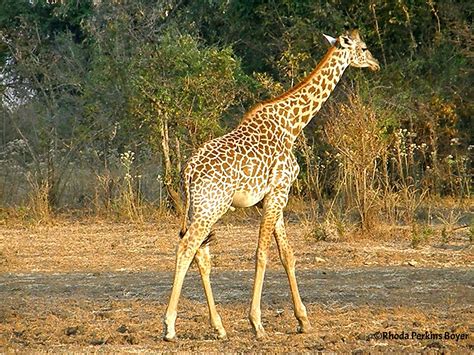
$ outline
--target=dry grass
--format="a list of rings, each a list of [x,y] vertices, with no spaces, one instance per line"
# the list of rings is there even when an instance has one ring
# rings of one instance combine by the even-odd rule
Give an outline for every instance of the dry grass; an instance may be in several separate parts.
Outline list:
[[[308,311],[316,333],[307,335],[295,335],[296,324],[289,303],[279,304],[266,303],[263,307],[263,319],[270,336],[260,343],[254,340],[247,318],[249,299],[218,306],[230,336],[229,342],[216,341],[207,321],[207,309],[204,302],[182,298],[178,320],[179,342],[172,344],[161,342],[162,325],[161,320],[166,300],[158,301],[144,297],[129,299],[86,298],[82,296],[72,297],[37,297],[23,292],[20,297],[5,299],[0,309],[0,347],[3,351],[68,352],[100,351],[105,352],[189,351],[210,352],[250,352],[263,351],[296,352],[367,350],[421,351],[425,349],[446,350],[466,350],[472,347],[472,341],[460,343],[453,341],[378,341],[371,337],[376,332],[386,330],[471,332],[466,328],[473,316],[469,311],[457,305],[419,308],[416,304],[403,307],[309,304]],[[55,220],[51,225],[19,224],[0,227],[0,271],[11,273],[66,273],[89,272],[172,271],[174,267],[174,254],[177,241],[178,221],[172,217],[160,219],[159,223],[113,223],[96,219],[80,220]],[[416,249],[411,247],[411,229],[390,229],[391,235],[376,242],[366,236],[348,236],[336,242],[318,241],[307,233],[308,228],[297,223],[290,217],[287,224],[298,262],[297,269],[343,270],[350,268],[371,268],[375,266],[403,266],[447,268],[472,268],[474,261],[471,246],[465,230],[457,230],[446,243],[442,243],[441,234],[434,233],[432,237]],[[229,215],[225,224],[217,225],[217,241],[212,246],[214,270],[253,270],[258,224],[254,215],[247,215],[247,219],[238,224],[230,222],[236,219]],[[268,269],[282,269],[276,248],[273,244]],[[246,217],[239,212],[239,219]]]
[[[114,223],[93,219],[78,221],[58,221],[50,225],[21,225],[0,227],[0,272],[28,272],[111,271],[173,270],[175,251],[178,240],[178,221],[172,217],[167,218],[162,218],[159,224],[149,223],[134,224],[128,223]],[[447,244],[443,239],[441,226],[417,249],[412,248],[412,229],[408,227],[387,229],[384,234],[384,238],[376,241],[363,235],[350,234],[336,242],[326,241],[318,242],[309,228],[289,221],[288,232],[295,250],[298,268],[335,268],[358,267],[366,265],[403,265],[412,260],[416,260],[420,266],[439,267],[473,267],[472,247],[470,245],[467,227],[453,232]],[[224,269],[232,269],[253,270],[258,227],[253,217],[249,222],[236,224],[227,223],[216,226],[217,240],[212,246],[213,262],[216,267]],[[276,246],[272,245],[269,268],[281,268]]]

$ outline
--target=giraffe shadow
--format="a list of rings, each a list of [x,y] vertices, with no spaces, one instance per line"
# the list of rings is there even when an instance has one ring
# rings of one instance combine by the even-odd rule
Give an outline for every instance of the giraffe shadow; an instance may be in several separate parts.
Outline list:
[[[445,305],[448,298],[451,304],[469,305],[468,301],[474,299],[474,271],[467,269],[442,269],[395,267],[365,268],[342,270],[302,270],[297,273],[302,298],[307,304],[336,305],[350,305],[407,306],[428,307]],[[133,299],[165,303],[168,298],[173,279],[172,272],[101,272],[97,273],[33,273],[23,274],[5,273],[0,275],[0,299],[16,299],[27,296],[46,298],[75,298],[128,300]],[[211,276],[216,301],[221,304],[250,303],[254,274],[253,270],[240,271],[216,270]],[[284,305],[292,301],[285,272],[278,270],[268,270],[265,276],[262,302],[269,305]],[[183,289],[183,297],[201,303],[206,303],[199,274],[195,271],[189,271]]]

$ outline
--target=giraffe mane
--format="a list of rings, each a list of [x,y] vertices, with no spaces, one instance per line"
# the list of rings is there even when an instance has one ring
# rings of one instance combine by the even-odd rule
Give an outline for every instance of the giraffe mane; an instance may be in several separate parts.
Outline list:
[[[242,122],[246,120],[251,117],[251,116],[265,105],[275,103],[281,100],[288,98],[292,94],[300,89],[310,81],[321,69],[328,61],[331,56],[332,56],[333,52],[337,49],[336,46],[332,46],[326,53],[317,65],[315,69],[300,82],[285,92],[274,98],[268,99],[261,102],[252,107],[244,116]]]

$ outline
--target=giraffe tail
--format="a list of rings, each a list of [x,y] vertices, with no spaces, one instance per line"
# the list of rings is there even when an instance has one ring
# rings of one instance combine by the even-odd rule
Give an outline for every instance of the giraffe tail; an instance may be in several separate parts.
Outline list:
[[[189,217],[190,201],[191,198],[190,193],[190,189],[189,185],[191,177],[186,171],[186,168],[182,170],[182,180],[183,182],[182,189],[185,201],[185,206],[183,212],[182,218],[181,229],[179,233],[180,238],[183,238],[185,234],[187,231],[187,226]]]
[[[181,229],[178,236],[182,239],[186,233],[188,229],[187,224],[188,224],[190,204],[190,192],[189,183],[191,177],[186,175],[186,170],[183,170],[183,189],[185,200],[185,207],[183,213],[182,220]],[[201,244],[201,248],[207,245],[211,242],[215,240],[215,231],[211,231],[206,237]]]

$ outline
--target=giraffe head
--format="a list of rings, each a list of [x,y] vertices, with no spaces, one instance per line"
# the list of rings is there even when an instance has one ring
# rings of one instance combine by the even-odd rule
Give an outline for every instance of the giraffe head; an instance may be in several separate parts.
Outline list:
[[[380,70],[379,62],[374,58],[361,38],[358,30],[354,30],[346,34],[341,35],[336,39],[326,35],[324,35],[330,44],[337,47],[348,51],[349,55],[349,65],[355,67],[362,68],[367,67],[374,71]]]

